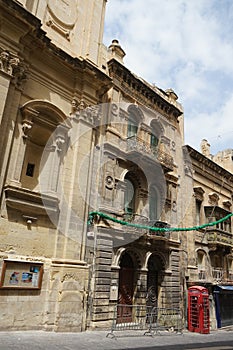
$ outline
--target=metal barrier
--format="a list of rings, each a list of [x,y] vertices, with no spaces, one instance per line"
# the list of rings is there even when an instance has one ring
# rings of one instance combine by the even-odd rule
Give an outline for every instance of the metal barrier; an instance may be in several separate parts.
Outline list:
[[[143,305],[116,305],[114,313],[113,321],[111,331],[107,334],[107,338],[109,336],[115,337],[114,331],[139,330],[145,330],[144,335],[149,335],[153,336],[156,332],[160,334],[161,331],[168,331],[173,332],[182,333],[183,326],[182,317],[180,310],[176,308],[160,308]]]
[[[167,330],[173,332],[182,333],[183,327],[182,316],[180,310],[177,308],[153,308],[152,311],[149,316],[150,320],[149,324],[149,328],[148,332],[151,333],[157,333],[160,331]]]

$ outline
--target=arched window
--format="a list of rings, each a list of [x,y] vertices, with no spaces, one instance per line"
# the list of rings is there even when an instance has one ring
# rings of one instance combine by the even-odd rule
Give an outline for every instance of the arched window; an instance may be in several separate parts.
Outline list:
[[[127,134],[127,138],[136,137],[138,132],[138,126],[143,117],[142,111],[140,109],[137,105],[130,105],[128,108],[129,117],[128,118]]]
[[[159,139],[156,135],[152,134],[151,133],[150,140],[150,145],[153,150],[156,150],[158,146],[159,140]]]
[[[151,125],[152,133],[151,131],[150,140],[150,146],[152,151],[155,152],[157,151],[159,144],[160,139],[161,137],[164,133],[164,129],[161,123],[157,120],[152,120]]]
[[[125,182],[126,188],[125,187],[124,205],[124,209],[125,213],[130,214],[136,213],[135,212],[135,188],[133,183],[129,178],[125,178]]]
[[[150,189],[149,198],[149,216],[150,220],[158,220],[159,218],[159,211],[158,213],[159,205],[159,195],[157,189],[155,187],[151,187]]]
[[[130,118],[128,120],[127,134],[127,138],[131,138],[132,137],[137,136],[138,126],[134,120]]]
[[[205,252],[201,250],[200,249],[197,253],[197,257],[198,273],[199,280],[205,280],[207,276],[207,257]]]

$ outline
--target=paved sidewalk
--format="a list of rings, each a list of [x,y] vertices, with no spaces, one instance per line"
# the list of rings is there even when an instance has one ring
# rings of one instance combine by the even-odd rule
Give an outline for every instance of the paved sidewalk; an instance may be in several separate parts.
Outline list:
[[[186,349],[220,349],[233,350],[233,330],[218,330],[206,335],[199,334],[186,331],[182,334],[168,333],[164,332],[159,335],[158,334],[153,337],[143,335],[143,332],[136,331],[132,332],[116,332],[117,338],[106,338],[108,331],[90,331],[79,333],[59,333],[38,331],[10,332],[0,332],[0,350],[56,350],[60,349],[67,350],[116,350],[131,349],[157,350],[161,349],[165,350],[170,349],[177,350]]]

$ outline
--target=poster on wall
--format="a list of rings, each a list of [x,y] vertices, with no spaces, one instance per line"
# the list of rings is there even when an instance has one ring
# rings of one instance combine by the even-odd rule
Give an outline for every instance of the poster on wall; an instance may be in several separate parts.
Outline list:
[[[10,288],[33,289],[41,289],[43,270],[43,263],[33,262],[18,261],[8,260],[4,260],[3,262],[1,276],[0,284],[0,288]]]

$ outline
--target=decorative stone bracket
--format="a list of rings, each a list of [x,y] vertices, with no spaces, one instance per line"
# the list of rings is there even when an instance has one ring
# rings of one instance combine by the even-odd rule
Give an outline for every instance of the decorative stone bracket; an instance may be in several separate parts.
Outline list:
[[[75,120],[79,120],[81,119],[86,121],[96,126],[101,118],[101,107],[98,105],[93,105],[91,106],[86,104],[84,100],[82,99],[79,101],[78,99],[74,98],[71,103],[71,110],[70,117],[74,119]]]
[[[12,81],[19,89],[28,78],[28,73],[29,75],[28,69],[28,65],[25,64],[20,58],[6,50],[4,50],[0,48],[0,71],[1,71],[13,77]]]

